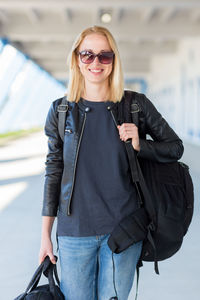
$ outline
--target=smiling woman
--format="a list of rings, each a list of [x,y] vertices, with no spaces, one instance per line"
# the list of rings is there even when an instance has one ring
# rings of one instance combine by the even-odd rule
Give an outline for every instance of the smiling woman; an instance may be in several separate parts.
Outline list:
[[[123,77],[120,58],[114,38],[106,28],[95,26],[83,31],[74,42],[69,57],[69,65],[70,69],[68,91],[67,96],[55,100],[50,107],[45,126],[45,132],[48,137],[48,143],[49,151],[47,156],[43,208],[42,212],[43,218],[41,246],[39,258],[41,264],[47,254],[55,264],[51,234],[55,217],[57,216],[57,230],[59,254],[61,267],[61,289],[67,300],[79,299],[84,300],[109,300],[114,299],[127,300],[132,286],[136,267],[142,248],[142,241],[135,243],[119,254],[113,253],[108,245],[108,240],[115,227],[125,218],[137,211],[141,204],[137,188],[132,180],[130,162],[124,142],[130,142],[130,149],[136,151],[139,158],[173,161],[179,158],[182,154],[183,150],[181,141],[149,100],[144,95],[140,95],[140,108],[142,112],[139,117],[140,131],[140,138],[137,126],[131,122],[127,123],[122,120],[120,113],[126,107],[128,114],[131,114],[129,102],[124,91]],[[61,132],[59,119],[63,111],[67,110],[67,117],[63,124],[64,139]],[[146,133],[151,134],[152,140],[146,140]],[[131,92],[131,97],[135,96],[136,92]]]
[[[109,100],[116,102],[121,99],[124,91],[124,83],[120,57],[116,43],[111,33],[106,28],[95,26],[85,30],[78,36],[73,45],[68,58],[69,70],[69,80],[67,96],[68,100],[78,102],[81,96],[90,96],[94,100]],[[90,95],[85,95],[86,85],[89,81],[94,79],[96,83],[94,92],[91,88],[86,92],[90,91]],[[95,77],[90,75],[98,73],[100,76]],[[102,93],[102,97],[94,98],[98,95],[99,97]],[[106,87],[102,89],[102,83]],[[86,54],[88,58],[86,62]]]
[[[112,61],[113,55],[112,57],[112,52],[107,39],[104,35],[94,33],[85,37],[81,43],[79,47],[79,59],[78,64],[81,73],[84,78],[84,83],[83,98],[88,99],[94,100],[94,94],[100,97],[96,101],[108,100],[109,90],[109,77],[112,71],[113,67]],[[104,52],[108,53],[105,59]],[[88,57],[88,49],[91,49]],[[104,62],[106,58],[106,63]],[[83,53],[86,52],[86,54]]]

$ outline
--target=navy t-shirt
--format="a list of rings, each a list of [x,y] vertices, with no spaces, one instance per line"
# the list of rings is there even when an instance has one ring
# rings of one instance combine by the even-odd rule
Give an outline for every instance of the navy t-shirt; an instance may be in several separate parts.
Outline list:
[[[113,105],[112,101],[104,102],[97,102],[80,99],[85,106],[92,108],[87,113],[85,126],[79,150],[76,170],[74,187],[71,206],[72,212],[70,216],[60,212],[58,214],[57,234],[60,236],[73,236],[78,237],[99,235],[111,233],[114,227],[120,220],[134,211],[138,206],[138,199],[135,187],[131,180],[130,168],[128,163],[128,159],[124,143],[120,139],[118,131],[111,114],[107,107]]]

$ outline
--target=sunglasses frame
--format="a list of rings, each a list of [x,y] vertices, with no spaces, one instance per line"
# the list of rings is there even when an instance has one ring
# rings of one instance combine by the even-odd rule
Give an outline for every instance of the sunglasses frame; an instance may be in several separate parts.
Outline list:
[[[78,52],[78,54],[80,57],[81,62],[85,64],[89,64],[93,62],[97,56],[99,63],[104,64],[111,64],[113,61],[113,59],[115,55],[113,51],[107,51],[103,52],[105,51],[100,52],[97,54],[96,54],[91,51],[87,50],[83,50],[83,51]],[[108,63],[103,63],[101,60],[101,56],[107,53],[111,54],[113,55],[109,58],[112,58],[110,62]],[[81,57],[81,55],[85,54],[83,53],[87,54],[86,53],[93,55],[93,58],[91,62],[84,62]]]

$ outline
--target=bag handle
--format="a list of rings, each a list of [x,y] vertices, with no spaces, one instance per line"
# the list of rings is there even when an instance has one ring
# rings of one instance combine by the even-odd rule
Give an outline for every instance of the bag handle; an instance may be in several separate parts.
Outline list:
[[[50,290],[53,293],[51,294],[55,294],[55,283],[53,275],[55,276],[56,281],[59,286],[60,284],[57,272],[56,264],[52,264],[49,258],[49,256],[46,256],[45,260],[42,262],[36,270],[31,280],[26,289],[25,294],[27,294],[30,290],[30,292],[34,290],[37,286],[40,280],[42,273],[48,278]],[[57,258],[55,255],[56,260],[57,262]]]
[[[19,296],[19,299],[17,298],[14,300],[18,299],[19,300],[24,300],[25,296],[28,294],[29,290],[31,290],[37,286],[38,284],[42,273],[44,262],[39,265],[39,266],[36,270],[24,293]]]

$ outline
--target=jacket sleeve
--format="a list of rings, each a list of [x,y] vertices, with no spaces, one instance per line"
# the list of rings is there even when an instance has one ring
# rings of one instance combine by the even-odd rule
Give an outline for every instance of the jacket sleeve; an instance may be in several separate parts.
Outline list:
[[[51,106],[48,113],[46,120],[45,127],[45,133],[48,138],[48,153],[46,159],[46,167],[44,189],[43,203],[42,216],[56,216],[59,202],[60,189],[63,170],[63,143],[59,135],[58,128],[58,119],[56,111],[56,101],[54,101]]]
[[[141,104],[144,117],[146,130],[146,134],[150,135],[153,140],[140,138],[140,150],[138,153],[138,157],[161,162],[171,162],[176,161],[181,158],[184,150],[183,146],[182,141],[177,135],[158,111],[152,103],[146,96],[142,94]]]

